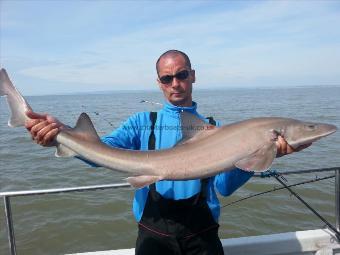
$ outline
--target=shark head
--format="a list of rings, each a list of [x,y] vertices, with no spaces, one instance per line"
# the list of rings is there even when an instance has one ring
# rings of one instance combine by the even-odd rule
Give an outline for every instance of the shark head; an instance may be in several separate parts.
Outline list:
[[[336,132],[337,128],[336,126],[330,124],[318,123],[309,122],[305,122],[294,120],[289,123],[286,127],[284,133],[284,137],[288,144],[295,149],[302,145],[309,144],[333,133]]]

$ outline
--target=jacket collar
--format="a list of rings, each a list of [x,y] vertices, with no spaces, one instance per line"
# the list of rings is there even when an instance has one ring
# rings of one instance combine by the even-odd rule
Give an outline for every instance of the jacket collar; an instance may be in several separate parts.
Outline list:
[[[163,107],[163,111],[167,112],[168,113],[177,115],[181,112],[184,111],[189,112],[195,114],[197,114],[197,103],[193,101],[193,102],[192,106],[188,107],[186,107],[176,106],[167,101],[166,100]]]

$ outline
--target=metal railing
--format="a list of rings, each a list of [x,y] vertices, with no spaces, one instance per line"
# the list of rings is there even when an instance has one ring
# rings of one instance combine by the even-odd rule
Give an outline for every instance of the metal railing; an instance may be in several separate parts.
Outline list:
[[[120,183],[118,184],[96,185],[92,186],[72,187],[68,188],[50,189],[39,190],[25,191],[17,191],[1,192],[0,197],[3,197],[5,209],[6,220],[9,245],[10,253],[12,255],[16,255],[17,253],[16,251],[15,236],[13,223],[11,207],[11,202],[10,197],[29,196],[35,195],[56,194],[61,193],[80,192],[97,190],[112,189],[127,187],[131,187],[131,185],[127,183]]]
[[[340,231],[340,171],[335,171],[335,206],[335,211],[336,223],[336,227],[337,231]]]
[[[80,192],[98,190],[113,189],[131,187],[131,185],[127,183],[119,183],[117,184],[98,185],[90,186],[72,187],[68,188],[50,189],[39,190],[25,191],[18,191],[0,192],[0,197],[3,197],[5,209],[7,228],[9,247],[11,255],[16,255],[15,235],[12,216],[11,207],[11,197],[28,196],[36,195],[55,194],[61,193]],[[340,167],[333,167],[335,168],[317,169],[306,170],[287,172],[281,174],[288,174],[309,173],[314,172],[335,171],[335,213],[336,223],[335,228],[340,232]],[[256,176],[259,177],[259,175]]]

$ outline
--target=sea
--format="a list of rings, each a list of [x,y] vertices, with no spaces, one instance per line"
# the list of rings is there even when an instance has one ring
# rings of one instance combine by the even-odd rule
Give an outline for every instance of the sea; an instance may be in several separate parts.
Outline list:
[[[17,253],[30,255],[63,254],[127,248],[134,248],[137,232],[137,226],[131,210],[134,191],[131,187],[77,193],[57,194],[17,197],[11,198]],[[91,167],[78,159],[70,158],[55,158],[53,148],[45,148],[33,143],[29,135],[24,128],[8,128],[7,123],[9,113],[5,99],[1,97],[0,104],[0,192],[26,190],[46,189],[118,183],[122,183],[125,175],[108,169]],[[218,90],[194,90],[193,98],[198,104],[198,111],[204,116],[212,116],[223,124],[227,124],[249,118],[264,116],[279,116],[311,121],[331,123],[340,127],[340,86],[315,86],[311,87],[241,88]],[[221,204],[220,227],[219,234],[221,238],[229,238],[322,228],[326,225],[300,202],[286,190],[271,192],[229,205],[233,201],[261,192],[281,187],[275,178],[265,178],[253,177],[242,187],[228,197],[219,196]],[[35,111],[49,113],[72,127],[80,113],[85,112],[90,115],[99,134],[104,135],[119,127],[120,123],[136,112],[157,110],[162,106],[150,103],[140,103],[145,100],[161,103],[164,99],[160,91],[121,91],[91,94],[28,96],[27,100]],[[340,167],[340,131],[317,142],[303,151],[276,159],[272,168],[280,172],[333,167]],[[335,225],[335,179],[331,178],[326,180],[298,186],[293,188],[301,197],[331,223]],[[0,254],[9,254],[4,207],[2,199],[0,205]],[[321,173],[285,175],[287,185],[333,175],[334,171]]]

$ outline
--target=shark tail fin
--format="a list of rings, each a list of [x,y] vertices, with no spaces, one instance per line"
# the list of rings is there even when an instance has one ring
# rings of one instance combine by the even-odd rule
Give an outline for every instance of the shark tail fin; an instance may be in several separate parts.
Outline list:
[[[6,96],[6,97],[11,113],[8,123],[9,126],[12,127],[24,126],[25,122],[28,118],[25,113],[32,108],[29,105],[19,92],[12,83],[5,69],[0,69],[0,96]]]
[[[75,137],[79,139],[84,140],[91,142],[100,142],[100,139],[98,135],[90,118],[86,113],[82,113],[79,117],[77,121],[76,126],[73,128],[63,130],[62,132],[68,135]],[[57,148],[55,155],[58,157],[67,157],[78,156],[77,152],[74,151],[69,148],[65,145],[58,143]]]
[[[6,70],[2,68],[1,70],[0,68],[0,96],[4,96],[8,94],[8,90],[6,86],[4,84],[7,79],[9,79]]]

